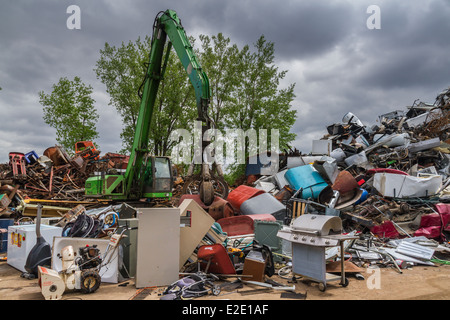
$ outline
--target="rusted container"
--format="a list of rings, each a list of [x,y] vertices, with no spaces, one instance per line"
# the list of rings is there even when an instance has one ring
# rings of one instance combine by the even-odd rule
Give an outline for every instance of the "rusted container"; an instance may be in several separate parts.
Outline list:
[[[333,185],[332,184],[332,189],[338,191],[341,195],[354,190],[354,189],[359,188],[359,185],[356,180],[350,172],[346,171],[341,171],[338,175]]]
[[[234,214],[234,210],[230,203],[222,198],[217,196],[215,198],[211,205],[207,206],[201,200],[199,194],[185,194],[180,198],[179,205],[186,199],[191,199],[195,201],[201,207],[216,221],[223,218],[233,216]]]
[[[230,217],[234,215],[234,210],[230,203],[226,200],[220,197],[216,196],[212,204],[209,206],[208,211],[209,215],[217,221],[218,220],[223,218]]]

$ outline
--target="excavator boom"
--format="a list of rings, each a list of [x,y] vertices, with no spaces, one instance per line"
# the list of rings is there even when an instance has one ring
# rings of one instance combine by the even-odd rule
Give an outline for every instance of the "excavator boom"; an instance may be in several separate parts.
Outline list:
[[[195,92],[198,114],[197,120],[201,121],[203,133],[214,125],[207,113],[210,101],[210,90],[208,77],[202,69],[198,61],[180,20],[175,11],[169,10],[158,13],[155,19],[148,65],[142,87],[142,95],[134,138],[131,152],[126,171],[124,175],[109,175],[98,178],[89,178],[86,184],[86,193],[91,195],[104,196],[112,199],[121,200],[157,197],[170,197],[171,193],[172,180],[170,160],[166,157],[151,157],[148,148],[153,112],[159,86],[164,74],[171,48],[173,47],[185,70],[194,88]],[[201,195],[207,195],[208,202],[212,202],[214,193],[210,170],[202,164],[202,172]],[[167,48],[165,58],[163,51]],[[229,192],[226,188],[225,198]],[[206,145],[202,144],[202,151]]]

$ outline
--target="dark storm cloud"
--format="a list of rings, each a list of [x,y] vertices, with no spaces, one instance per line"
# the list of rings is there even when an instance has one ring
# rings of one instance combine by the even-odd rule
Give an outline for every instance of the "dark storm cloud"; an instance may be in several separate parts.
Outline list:
[[[43,114],[38,95],[39,91],[51,92],[51,87],[62,77],[72,78],[76,75],[94,87],[94,98],[101,117],[96,129],[101,133],[98,142],[103,152],[115,152],[121,148],[120,134],[121,124],[119,117],[111,106],[103,84],[97,80],[93,69],[105,42],[118,46],[123,42],[133,41],[151,34],[154,17],[160,11],[171,9],[177,11],[188,34],[196,37],[200,34],[215,35],[220,32],[241,48],[245,45],[252,46],[262,34],[275,45],[275,60],[280,69],[289,71],[282,85],[295,84],[296,98],[292,105],[298,112],[298,119],[292,129],[298,136],[294,145],[305,151],[311,147],[311,139],[320,137],[326,133],[326,126],[340,121],[346,112],[352,112],[369,125],[376,121],[377,115],[410,105],[416,98],[432,103],[438,93],[450,85],[450,43],[447,39],[450,29],[450,3],[444,0],[386,1],[361,0],[357,1],[336,1],[210,0],[158,0],[100,1],[76,0],[54,1],[47,0],[33,1],[18,0],[0,2],[0,88],[0,108],[2,119],[9,119],[0,126],[0,162],[7,161],[8,151],[27,152],[34,148],[39,152],[56,143],[53,129],[47,126],[42,119]],[[70,30],[65,26],[68,15],[65,11],[69,5],[78,5],[81,10],[81,30]],[[365,23],[370,14],[365,9],[374,4],[381,8],[381,30],[369,30]]]
[[[352,27],[352,21],[353,9],[350,3],[329,1],[324,2],[316,1],[281,1],[263,0],[259,1],[239,0],[232,0],[218,3],[214,1],[205,2],[199,1],[194,1],[194,5],[186,10],[194,12],[191,16],[187,14],[182,21],[195,30],[201,30],[209,35],[221,32],[226,36],[230,37],[233,43],[237,43],[241,47],[245,45],[252,45],[262,34],[270,41],[275,43],[277,59],[295,59],[307,57],[326,51],[344,38]],[[203,4],[195,7],[195,2]]]

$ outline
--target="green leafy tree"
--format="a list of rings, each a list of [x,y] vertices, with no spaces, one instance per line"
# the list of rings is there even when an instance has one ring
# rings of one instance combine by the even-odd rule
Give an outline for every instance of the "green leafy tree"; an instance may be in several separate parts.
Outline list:
[[[287,71],[279,71],[274,62],[275,54],[274,43],[268,41],[262,35],[255,44],[255,51],[251,52],[247,45],[242,49],[241,54],[242,59],[240,69],[239,78],[241,83],[233,93],[235,101],[226,118],[226,123],[228,127],[246,130],[251,128],[256,130],[263,129],[278,129],[280,133],[280,149],[286,148],[287,144],[295,138],[295,134],[290,132],[291,127],[295,123],[296,115],[296,111],[291,109],[291,103],[295,97],[294,90],[295,84],[291,84],[285,89],[279,89],[280,81],[285,78]]]
[[[211,116],[215,119],[218,129],[240,129],[244,131],[254,129],[257,133],[261,129],[266,129],[268,136],[267,147],[272,140],[271,129],[277,129],[279,133],[279,150],[285,149],[290,142],[295,139],[295,134],[289,131],[296,120],[296,111],[290,107],[295,97],[294,90],[296,84],[292,84],[285,88],[280,88],[280,81],[285,78],[287,71],[280,71],[275,64],[275,52],[274,43],[267,41],[263,35],[255,42],[253,52],[247,44],[239,51],[236,45],[230,45],[230,39],[220,34],[211,38],[207,36],[200,36],[202,43],[202,65],[210,79],[212,95],[211,104]],[[239,164],[230,164],[228,169],[230,181],[242,175],[245,170],[245,165]]]
[[[130,41],[126,44],[124,43],[119,47],[112,46],[106,43],[104,49],[100,51],[100,58],[97,62],[94,70],[101,81],[105,84],[107,92],[110,96],[110,105],[114,107],[122,118],[123,126],[121,136],[123,148],[120,152],[126,153],[131,151],[141,100],[138,93],[141,87],[148,64],[151,45],[151,38],[146,36],[143,42],[139,37],[135,42]],[[186,128],[187,121],[195,118],[194,114],[195,98],[193,89],[189,82],[186,72],[172,49],[170,55],[164,77],[161,81],[155,106],[150,132],[149,148],[154,150],[154,155],[169,155],[171,148],[169,137],[171,131],[177,128]]]
[[[206,35],[200,35],[202,52],[200,54],[201,63],[203,68],[207,74],[210,82],[211,97],[209,114],[214,121],[218,129],[224,129],[225,125],[224,120],[230,112],[231,108],[236,101],[231,93],[235,92],[240,85],[239,76],[240,76],[239,67],[241,59],[240,52],[236,44],[231,45],[231,39],[227,38],[221,33],[216,36],[210,37]]]
[[[91,96],[93,89],[90,85],[84,84],[79,77],[75,77],[72,81],[63,76],[58,83],[53,85],[53,89],[51,93],[46,95],[43,91],[39,92],[40,103],[43,107],[44,114],[43,119],[47,124],[56,129],[56,141],[65,148],[69,152],[74,151],[74,146],[77,141],[93,140],[99,137],[96,127],[99,116],[94,105],[95,101]]]
[[[123,148],[122,153],[126,150],[130,150],[133,143],[134,131],[136,126],[139,109],[140,99],[138,92],[146,70],[146,65],[148,58],[151,38],[147,37],[143,41],[139,38],[134,42],[123,43],[120,47],[111,46],[107,42],[102,50],[100,50],[100,59],[97,61],[95,71],[98,79],[106,86],[106,90],[110,97],[110,105],[114,107],[121,118],[123,123],[123,127],[120,136],[122,140]]]
[[[155,104],[155,110],[150,131],[150,145],[153,149],[155,155],[171,155],[171,151],[175,142],[170,140],[170,136],[171,132],[179,128],[186,129],[190,127],[197,116],[196,102],[194,88],[191,83],[181,62],[174,51],[175,50],[171,50],[164,76],[161,82]]]
[[[296,137],[290,130],[295,121],[295,111],[290,109],[294,96],[294,84],[280,90],[280,82],[285,76],[287,71],[279,71],[274,62],[274,44],[261,36],[256,43],[253,52],[247,44],[241,50],[220,32],[217,36],[200,36],[201,50],[195,50],[201,65],[209,78],[211,93],[210,107],[208,112],[219,130],[240,129],[245,131],[249,129],[267,129],[269,134],[271,129],[278,129],[280,134],[280,150]],[[122,117],[123,125],[121,136],[124,148],[122,152],[131,150],[139,109],[140,99],[137,93],[146,71],[151,42],[147,36],[143,42],[139,39],[117,48],[106,43],[104,49],[100,51],[100,56],[95,69],[97,76],[105,85],[110,97],[110,103]],[[172,131],[178,128],[189,129],[196,118],[196,112],[194,90],[174,50],[170,54],[164,77],[161,81],[155,106],[149,144],[155,155],[170,155],[172,147],[169,137]],[[245,166],[236,166],[241,172]],[[192,36],[189,42],[194,43]]]

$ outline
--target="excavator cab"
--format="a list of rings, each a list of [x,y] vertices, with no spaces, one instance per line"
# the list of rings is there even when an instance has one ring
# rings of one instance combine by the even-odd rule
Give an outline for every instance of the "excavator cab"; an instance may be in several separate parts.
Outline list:
[[[142,189],[142,193],[138,193],[134,194],[135,198],[146,198],[150,199],[161,198],[167,199],[172,197],[173,180],[172,167],[171,162],[169,157],[162,157],[148,156],[142,168],[143,179],[141,180],[143,184]],[[128,196],[124,192],[124,174],[109,174],[104,172],[100,175],[94,176],[87,178],[85,189],[86,195],[93,197],[104,197],[116,200],[128,200]]]
[[[172,165],[169,157],[158,157],[152,156],[147,158],[147,162],[143,182],[144,182],[143,191],[143,198],[164,198],[171,197],[173,184]]]

